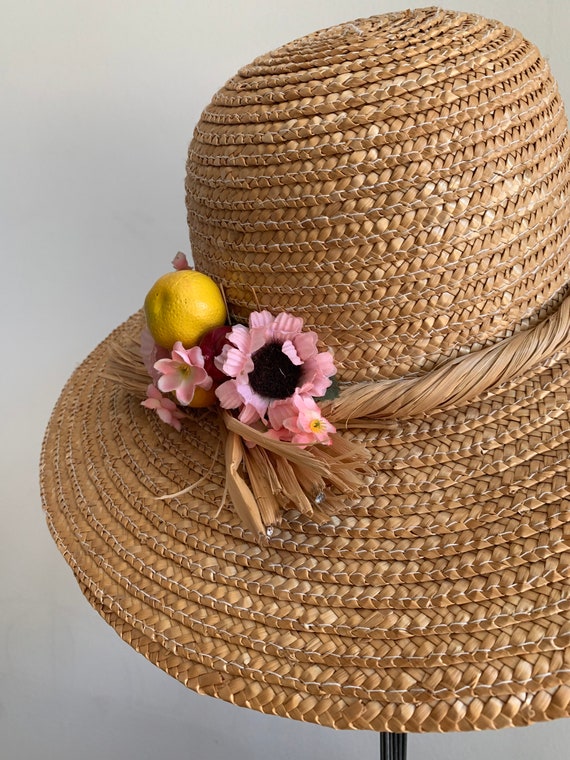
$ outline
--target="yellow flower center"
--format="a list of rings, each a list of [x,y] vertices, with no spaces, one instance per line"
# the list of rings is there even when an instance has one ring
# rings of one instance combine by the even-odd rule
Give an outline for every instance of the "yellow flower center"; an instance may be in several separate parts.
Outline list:
[[[325,428],[324,421],[320,418],[316,418],[310,421],[309,427],[312,433],[317,433],[322,432]]]

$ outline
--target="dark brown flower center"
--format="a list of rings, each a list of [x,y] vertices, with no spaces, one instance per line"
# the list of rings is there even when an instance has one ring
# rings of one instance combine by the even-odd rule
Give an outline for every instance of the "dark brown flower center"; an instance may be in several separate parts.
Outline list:
[[[248,375],[251,388],[258,394],[266,398],[279,399],[286,399],[294,393],[302,374],[302,366],[296,365],[282,352],[282,344],[274,341],[263,346],[251,356],[255,367]]]

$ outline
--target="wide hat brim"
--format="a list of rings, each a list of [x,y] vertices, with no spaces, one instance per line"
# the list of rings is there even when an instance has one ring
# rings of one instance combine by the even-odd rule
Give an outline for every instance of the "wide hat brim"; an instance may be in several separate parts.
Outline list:
[[[563,351],[526,374],[459,408],[418,419],[341,433],[366,445],[375,475],[347,501],[347,511],[320,524],[291,510],[267,541],[245,530],[225,493],[224,455],[217,412],[211,409],[190,411],[180,434],[140,405],[140,398],[105,377],[110,351],[138,339],[142,320],[137,314],[109,336],[75,372],[62,393],[47,430],[42,457],[42,495],[50,529],[90,603],[131,646],[191,689],[260,711],[335,727],[410,732],[483,729],[522,725],[570,714],[569,519],[570,359]],[[180,497],[159,498],[195,486]]]

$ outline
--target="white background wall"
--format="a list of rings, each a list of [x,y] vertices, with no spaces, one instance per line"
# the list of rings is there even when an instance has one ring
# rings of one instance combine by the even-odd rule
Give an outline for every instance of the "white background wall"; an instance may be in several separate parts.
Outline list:
[[[0,756],[4,760],[100,760],[183,760],[249,760],[378,758],[378,737],[370,732],[341,732],[265,716],[192,693],[135,653],[91,610],[47,532],[40,506],[37,470],[43,430],[62,385],[77,364],[116,324],[138,309],[147,290],[179,249],[188,251],[183,186],[186,149],[198,115],[220,85],[253,57],[303,34],[352,18],[407,7],[402,0],[63,0],[0,0],[0,343],[4,365],[0,377]],[[409,760],[493,758],[546,760],[570,757],[570,720],[520,729],[476,734],[412,736],[409,745]],[[570,4],[564,0],[521,1],[454,0],[454,7],[498,18],[521,29],[549,58],[566,103],[570,105]]]

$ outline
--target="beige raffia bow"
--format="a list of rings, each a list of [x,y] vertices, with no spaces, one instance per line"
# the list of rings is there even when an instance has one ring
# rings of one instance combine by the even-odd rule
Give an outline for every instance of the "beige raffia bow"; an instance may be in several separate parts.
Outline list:
[[[285,509],[293,507],[303,513],[319,518],[342,511],[348,495],[358,489],[370,474],[367,451],[363,445],[348,440],[340,433],[332,434],[330,446],[314,445],[304,448],[292,443],[275,440],[263,432],[242,423],[226,410],[219,409],[220,425],[225,448],[226,482],[229,496],[244,525],[255,533],[269,535]],[[570,340],[570,298],[566,298],[557,311],[527,330],[515,333],[496,344],[454,359],[431,371],[418,376],[359,383],[343,388],[338,398],[321,404],[322,414],[340,430],[351,428],[378,428],[393,420],[424,416],[442,410],[463,405],[493,388],[521,375],[548,359],[553,362]],[[143,398],[149,381],[137,343],[128,346],[117,346],[110,358],[106,377]]]

